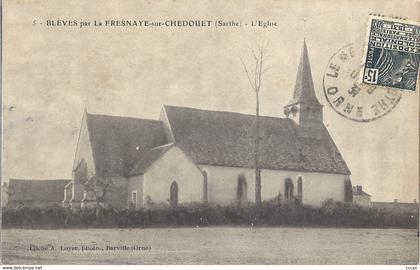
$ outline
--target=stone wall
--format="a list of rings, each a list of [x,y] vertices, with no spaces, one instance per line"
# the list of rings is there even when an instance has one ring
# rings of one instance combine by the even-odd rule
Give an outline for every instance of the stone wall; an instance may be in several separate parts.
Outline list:
[[[144,183],[143,198],[144,202],[148,196],[155,203],[169,204],[171,184],[175,181],[178,186],[178,199],[179,203],[203,202],[203,176],[201,170],[177,147],[175,146],[170,149],[158,160],[153,163],[148,169],[144,175],[143,182]]]
[[[142,207],[144,202],[143,199],[143,175],[137,175],[129,178],[128,185],[127,202],[127,206],[129,207],[133,207],[137,208]],[[132,205],[132,194],[133,192],[137,192],[137,203],[136,205]]]
[[[332,199],[335,201],[344,201],[344,187],[345,175],[335,174],[290,171],[268,170],[262,170],[261,174],[262,182],[261,194],[262,200],[268,200],[273,199],[280,194],[282,199],[285,200],[285,179],[290,178],[293,184],[293,190],[294,196],[297,196],[298,187],[297,183],[298,177],[302,177],[302,184],[303,188],[302,193],[302,199],[304,204],[315,206],[320,206],[326,199]],[[237,202],[238,180],[239,175],[243,174],[247,182],[247,197],[249,202],[255,202],[255,170],[248,168],[228,167],[200,165],[201,169],[206,171],[208,176],[208,190],[209,202],[220,204],[229,204]]]

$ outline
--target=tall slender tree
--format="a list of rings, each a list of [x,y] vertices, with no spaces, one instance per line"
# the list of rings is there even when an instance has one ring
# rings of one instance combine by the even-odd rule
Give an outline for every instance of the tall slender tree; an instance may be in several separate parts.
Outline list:
[[[240,57],[243,67],[249,83],[251,87],[255,94],[256,104],[255,122],[254,145],[254,155],[255,177],[255,198],[256,204],[261,205],[261,179],[260,156],[260,103],[259,96],[262,84],[263,75],[266,71],[272,67],[272,66],[265,68],[266,60],[268,52],[268,42],[260,45],[256,53],[255,50],[251,50],[253,58],[254,65],[254,69],[249,69],[242,58]]]

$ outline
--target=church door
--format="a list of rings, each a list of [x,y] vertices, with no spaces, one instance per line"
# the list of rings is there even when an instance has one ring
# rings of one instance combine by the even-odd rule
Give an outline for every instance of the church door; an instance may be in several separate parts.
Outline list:
[[[170,187],[170,204],[172,207],[176,207],[178,204],[178,185],[176,181],[173,181]]]

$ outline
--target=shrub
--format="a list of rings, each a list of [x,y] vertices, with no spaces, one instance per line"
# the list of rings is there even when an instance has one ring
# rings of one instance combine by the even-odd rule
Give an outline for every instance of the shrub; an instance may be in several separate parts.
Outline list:
[[[371,208],[364,208],[347,203],[335,203],[331,200],[325,201],[319,209],[295,203],[279,204],[276,200],[263,202],[260,207],[254,204],[221,206],[209,204],[185,204],[174,208],[156,205],[152,208],[131,209],[120,211],[113,209],[100,209],[98,217],[95,209],[83,209],[75,211],[59,207],[54,207],[43,209],[31,207],[24,207],[16,209],[4,208],[2,214],[3,227],[36,228],[76,228],[99,227],[147,227],[178,226],[192,227],[228,225],[255,226],[323,226],[346,227],[418,228],[418,214],[403,212],[392,212]]]

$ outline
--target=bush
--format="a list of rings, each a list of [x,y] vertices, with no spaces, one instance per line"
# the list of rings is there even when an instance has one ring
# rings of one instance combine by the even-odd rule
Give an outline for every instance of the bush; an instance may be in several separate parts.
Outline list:
[[[368,227],[391,228],[418,228],[418,214],[403,212],[392,212],[371,208],[364,208],[346,203],[335,203],[330,200],[323,203],[319,209],[294,203],[280,204],[276,201],[268,201],[259,206],[252,204],[241,206],[237,205],[223,206],[207,204],[191,204],[181,205],[175,208],[156,206],[154,208],[132,209],[120,211],[113,209],[100,209],[97,214],[96,209],[84,209],[75,211],[59,207],[43,208],[24,207],[17,209],[3,208],[2,221],[3,227],[34,228],[78,228],[101,227],[113,228],[118,227],[195,227],[229,225],[252,226],[318,226],[341,227]]]

